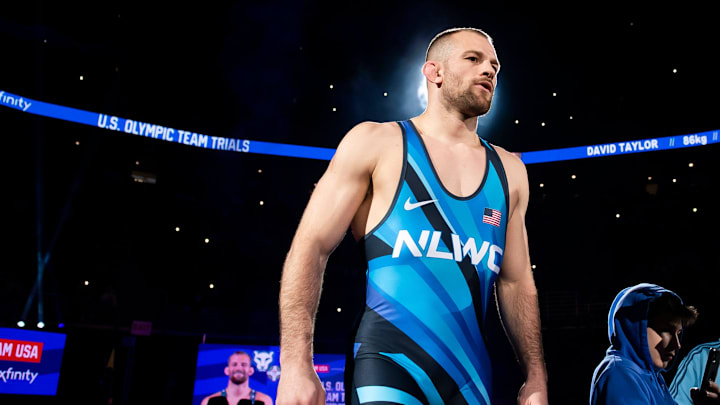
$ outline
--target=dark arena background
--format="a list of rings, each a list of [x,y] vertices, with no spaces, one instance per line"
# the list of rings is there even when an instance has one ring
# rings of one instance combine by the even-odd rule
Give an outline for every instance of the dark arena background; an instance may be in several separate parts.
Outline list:
[[[31,1],[0,6],[0,126],[3,157],[3,248],[0,289],[0,329],[64,334],[56,391],[46,395],[0,394],[1,404],[194,404],[199,348],[204,345],[278,346],[278,293],[282,264],[306,202],[342,136],[358,122],[405,120],[423,111],[421,66],[428,41],[444,28],[470,26],[485,29],[494,39],[502,69],[492,111],[479,122],[480,136],[518,154],[579,147],[580,155],[543,153],[544,161],[526,162],[531,190],[527,221],[531,257],[538,289],[551,404],[587,404],[592,373],[607,348],[607,313],[612,299],[622,288],[642,282],[657,283],[678,293],[701,313],[697,324],[685,331],[681,358],[695,345],[720,338],[718,299],[718,199],[720,96],[717,17],[709,8],[683,2],[671,8],[616,3],[529,6],[473,2],[253,2],[152,5],[148,3],[97,2],[81,5]],[[343,353],[363,297],[364,269],[358,248],[349,233],[328,262],[315,332],[316,353]],[[493,403],[512,404],[523,378],[495,311],[490,311],[488,340],[495,368]],[[320,154],[304,158],[286,145],[312,146]],[[153,125],[156,136],[140,136],[142,126]]]

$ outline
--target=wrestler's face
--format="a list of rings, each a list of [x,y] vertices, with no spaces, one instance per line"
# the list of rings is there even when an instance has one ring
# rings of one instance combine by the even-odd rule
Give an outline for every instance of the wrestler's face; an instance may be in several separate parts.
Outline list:
[[[468,117],[485,115],[490,109],[497,81],[497,76],[499,65],[494,47],[483,35],[470,31],[461,31],[450,35],[452,35],[453,46],[450,54],[444,64],[445,72],[441,89],[444,101]]]
[[[670,318],[659,317],[648,321],[647,336],[649,349],[653,363],[657,367],[663,369],[667,368],[672,361],[677,355],[680,348],[680,336],[683,327],[681,319],[677,318]]]
[[[251,360],[249,356],[244,354],[237,354],[231,356],[228,362],[228,365],[225,369],[225,374],[229,376],[232,383],[237,384],[241,384],[248,380],[248,378],[255,372],[251,365]]]

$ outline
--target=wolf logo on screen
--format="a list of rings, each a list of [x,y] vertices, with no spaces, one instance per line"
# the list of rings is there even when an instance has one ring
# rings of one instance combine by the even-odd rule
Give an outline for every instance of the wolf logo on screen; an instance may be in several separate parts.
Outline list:
[[[253,351],[254,355],[253,361],[255,362],[258,371],[262,372],[266,372],[273,360],[274,351],[267,352],[263,351]]]

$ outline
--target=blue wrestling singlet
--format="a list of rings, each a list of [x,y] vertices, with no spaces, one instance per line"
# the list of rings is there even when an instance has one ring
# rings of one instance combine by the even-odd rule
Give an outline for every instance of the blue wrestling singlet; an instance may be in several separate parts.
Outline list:
[[[509,203],[507,181],[499,156],[490,144],[480,139],[486,150],[486,170],[479,188],[469,197],[457,197],[448,192],[441,183],[422,140],[411,121],[400,122],[404,140],[404,161],[399,185],[388,213],[363,240],[368,266],[367,273],[366,306],[357,327],[353,357],[349,362],[348,386],[352,382],[352,394],[348,398],[352,404],[490,404],[491,367],[483,333],[485,316],[503,257]]]

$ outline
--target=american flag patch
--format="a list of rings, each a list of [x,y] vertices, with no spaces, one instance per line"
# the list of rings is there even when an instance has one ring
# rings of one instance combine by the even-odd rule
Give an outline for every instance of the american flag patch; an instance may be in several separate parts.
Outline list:
[[[492,225],[498,227],[500,226],[501,216],[501,212],[497,210],[490,208],[485,208],[483,215],[483,223],[491,224]]]

